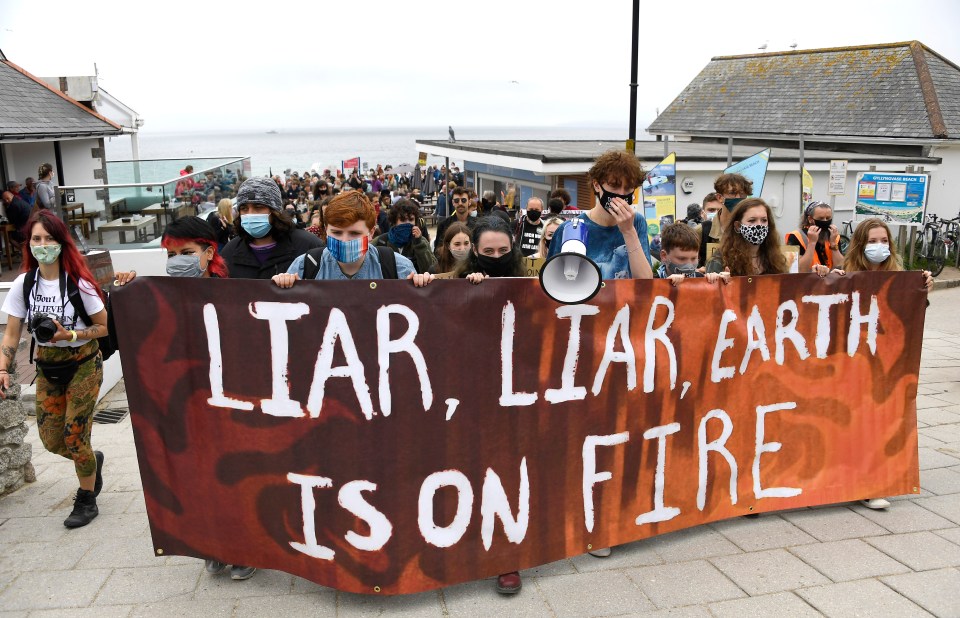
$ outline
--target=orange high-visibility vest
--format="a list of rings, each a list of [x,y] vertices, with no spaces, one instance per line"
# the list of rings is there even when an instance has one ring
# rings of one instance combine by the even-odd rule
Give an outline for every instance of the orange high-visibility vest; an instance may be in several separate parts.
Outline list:
[[[802,249],[806,252],[807,248],[807,238],[805,233],[801,230],[794,230],[786,235],[785,242],[788,242],[791,236],[795,237],[799,242]],[[833,264],[832,249],[830,241],[828,240],[824,242],[827,258],[827,267],[832,270],[834,266]],[[821,264],[819,256],[814,248],[812,266]]]

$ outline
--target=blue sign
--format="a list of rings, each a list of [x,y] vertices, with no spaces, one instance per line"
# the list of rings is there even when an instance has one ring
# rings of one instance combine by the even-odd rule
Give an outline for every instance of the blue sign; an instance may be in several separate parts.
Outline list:
[[[741,174],[753,183],[753,192],[749,197],[759,197],[761,194],[770,157],[771,149],[765,149],[723,170],[725,174]]]
[[[906,174],[869,172],[861,174],[858,178],[855,212],[858,216],[888,216],[898,223],[915,223],[922,224],[927,200],[929,178],[928,174]]]

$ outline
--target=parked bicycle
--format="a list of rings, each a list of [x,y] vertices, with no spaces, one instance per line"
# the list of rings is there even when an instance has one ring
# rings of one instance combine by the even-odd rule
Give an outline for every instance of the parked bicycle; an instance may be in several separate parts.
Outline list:
[[[915,243],[915,266],[921,269],[930,271],[934,277],[938,276],[942,271],[949,255],[957,249],[958,241],[960,241],[960,215],[952,219],[943,219],[934,214],[930,214],[925,217],[924,226]],[[960,261],[960,255],[956,258]]]
[[[842,221],[842,230],[839,237],[838,244],[838,249],[842,255],[846,255],[847,250],[854,232],[854,221],[852,220]],[[893,221],[892,217],[886,213],[882,215],[877,215],[877,217],[882,217],[887,222]]]

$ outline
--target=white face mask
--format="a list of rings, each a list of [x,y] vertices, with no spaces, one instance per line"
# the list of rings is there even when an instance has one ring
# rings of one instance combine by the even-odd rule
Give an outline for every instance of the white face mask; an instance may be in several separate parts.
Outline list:
[[[716,211],[706,212],[706,220],[711,221],[715,218],[716,214],[717,214]]]
[[[461,249],[451,249],[450,251],[456,260],[462,260],[466,258],[470,252],[470,248],[465,248]]]
[[[873,243],[866,246],[864,250],[865,257],[872,263],[876,264],[880,264],[886,261],[890,257],[891,253],[888,245],[881,243]]]

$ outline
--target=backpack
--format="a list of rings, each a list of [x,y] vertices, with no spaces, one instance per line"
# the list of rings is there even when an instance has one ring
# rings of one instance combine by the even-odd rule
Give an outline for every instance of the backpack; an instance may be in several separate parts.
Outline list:
[[[384,279],[398,279],[398,275],[395,252],[389,247],[379,246],[375,246],[380,258],[381,272]],[[319,272],[320,266],[320,260],[326,247],[313,248],[305,254],[303,280],[313,280]]]
[[[75,311],[76,316],[89,326],[93,323],[84,306],[79,288],[70,277],[66,276],[65,272],[61,269],[60,274],[60,285],[61,299],[66,294]],[[108,334],[97,339],[104,362],[117,351],[118,347],[110,301],[110,295],[106,292],[105,309],[107,313],[107,324]],[[24,305],[28,305],[29,296],[36,282],[36,270],[26,271],[23,283],[23,291]],[[36,340],[32,338],[31,345],[30,362],[33,363],[33,352]]]

